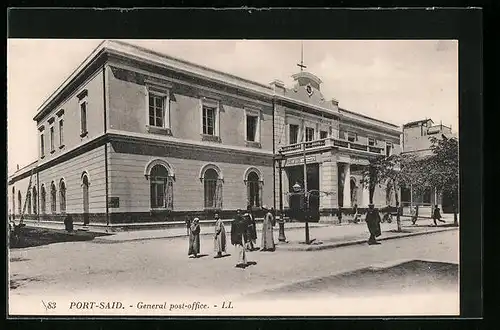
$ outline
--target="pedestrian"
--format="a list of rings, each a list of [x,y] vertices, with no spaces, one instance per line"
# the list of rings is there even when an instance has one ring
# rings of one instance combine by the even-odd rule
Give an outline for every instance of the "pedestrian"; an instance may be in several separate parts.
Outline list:
[[[221,255],[226,252],[226,233],[224,225],[221,219],[220,218],[218,213],[216,213],[214,217],[216,221],[215,226],[214,248],[216,254],[215,258],[219,258],[223,256]]]
[[[437,204],[435,207],[433,211],[433,221],[435,226],[437,226],[437,222],[435,221],[439,221],[444,223],[445,221],[441,219],[440,209]]]
[[[244,217],[247,217],[249,225],[248,226],[248,233],[247,231],[248,239],[248,249],[251,251],[257,249],[256,246],[257,237],[256,224],[255,218],[253,213],[251,205],[247,205],[247,212]]]
[[[245,242],[246,244],[247,235],[246,237],[248,225],[244,218],[242,216],[239,208],[235,217],[231,225],[231,244],[234,245],[237,253],[236,254],[238,257],[238,261],[236,267],[240,268],[244,268],[247,266],[246,251]]]
[[[358,205],[356,204],[354,204],[354,217],[353,221],[355,224],[359,223],[360,219],[360,215],[358,211]]]
[[[419,209],[417,204],[412,211],[412,221],[413,225],[415,225],[417,220],[418,220],[418,217]]]
[[[265,204],[262,208],[266,213],[264,217],[262,231],[262,236],[261,251],[275,251],[275,246],[273,234],[273,228],[275,224],[274,208],[273,210],[272,206],[270,210]]]
[[[190,216],[189,218],[188,214],[185,218],[185,222],[187,231],[187,235],[188,237],[190,233],[191,221]]]
[[[376,237],[379,237],[381,234],[380,221],[381,223],[380,215],[378,211],[379,210],[374,209],[374,205],[373,204],[369,204],[369,206],[366,217],[366,221],[370,236],[368,240],[368,244],[371,245],[380,244],[377,240],[376,242]]]
[[[189,245],[188,256],[192,255],[195,257],[193,258],[198,258],[198,254],[200,253],[200,231],[199,218],[195,218],[192,222],[190,227],[189,240]]]

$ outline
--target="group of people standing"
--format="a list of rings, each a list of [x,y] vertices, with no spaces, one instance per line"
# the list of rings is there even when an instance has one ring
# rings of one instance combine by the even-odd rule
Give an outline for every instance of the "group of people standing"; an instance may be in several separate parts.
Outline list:
[[[257,246],[257,231],[255,218],[250,205],[244,214],[239,208],[235,217],[231,224],[231,244],[235,246],[237,252],[238,260],[236,267],[245,268],[248,264],[246,256],[246,251],[251,251],[260,250]],[[260,251],[275,251],[275,246],[273,234],[273,228],[275,225],[275,210],[264,205],[262,208],[265,212],[263,223]],[[226,253],[227,249],[226,230],[222,220],[217,212],[214,217],[216,221],[214,228],[214,250],[215,254],[214,258],[221,258]],[[188,255],[197,258],[200,252],[200,231],[199,218],[196,218],[191,221],[186,219],[187,230],[189,237],[189,242]]]

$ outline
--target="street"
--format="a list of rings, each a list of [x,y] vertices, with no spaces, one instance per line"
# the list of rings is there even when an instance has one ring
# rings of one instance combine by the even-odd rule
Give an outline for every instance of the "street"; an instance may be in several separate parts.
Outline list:
[[[146,300],[155,301],[180,297],[199,300],[220,297],[226,300],[238,301],[251,294],[297,282],[355,270],[381,264],[415,259],[458,263],[459,232],[455,230],[445,232],[385,241],[380,245],[370,246],[364,244],[310,252],[278,250],[275,252],[250,252],[247,259],[254,264],[245,269],[235,268],[236,258],[233,247],[229,245],[228,252],[233,255],[214,260],[212,250],[213,244],[211,235],[201,236],[201,251],[205,256],[191,260],[187,255],[187,238],[179,238],[107,244],[88,242],[63,243],[23,250],[11,251],[10,264],[11,287],[9,304],[11,313],[25,312],[27,300],[40,306],[40,300],[68,301],[72,299],[100,299],[129,301]],[[65,301],[65,308],[52,313],[68,312]]]

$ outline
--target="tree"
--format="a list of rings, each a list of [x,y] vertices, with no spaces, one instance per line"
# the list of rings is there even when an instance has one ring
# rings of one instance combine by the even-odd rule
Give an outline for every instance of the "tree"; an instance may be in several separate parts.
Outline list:
[[[399,155],[392,155],[387,157],[382,155],[371,159],[370,160],[368,165],[362,173],[363,177],[362,182],[363,186],[367,187],[369,191],[369,203],[373,205],[373,198],[376,186],[381,186],[385,184],[389,189],[393,189],[395,193],[396,205],[399,206],[398,188],[400,179],[400,163],[401,159]],[[397,215],[397,225],[398,231],[401,231],[400,211],[398,206]]]
[[[431,137],[431,145],[432,155],[425,159],[425,163],[426,179],[429,184],[434,187],[440,192],[445,195],[447,195],[451,198],[454,217],[454,224],[458,226],[458,216],[457,218],[459,199],[459,168],[458,145],[458,140],[455,138],[448,138],[443,134],[441,138]]]
[[[369,189],[370,204],[373,204],[373,197],[376,186],[382,187],[384,185],[394,191],[397,210],[396,220],[398,232],[402,232],[401,223],[401,207],[398,193],[400,185],[415,186],[416,191],[424,191],[429,185],[425,176],[421,171],[422,165],[422,159],[410,154],[399,154],[388,156],[379,156],[370,160],[369,164],[363,172],[363,185]]]

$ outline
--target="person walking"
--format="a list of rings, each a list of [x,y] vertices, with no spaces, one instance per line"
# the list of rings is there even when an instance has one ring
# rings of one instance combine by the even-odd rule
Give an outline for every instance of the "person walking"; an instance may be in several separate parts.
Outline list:
[[[412,211],[412,224],[415,225],[417,220],[418,220],[419,210],[419,208],[417,204]]]
[[[241,210],[238,209],[235,217],[231,225],[231,244],[234,245],[237,252],[238,260],[236,267],[241,268],[245,268],[247,265],[246,253],[246,249],[245,245],[247,238],[247,231],[248,225],[244,218],[241,214]]]
[[[216,213],[215,216],[216,223],[215,224],[214,251],[215,249],[216,254],[215,258],[219,258],[223,256],[221,255],[226,252],[226,233],[224,225],[221,219],[220,218],[218,213]]]
[[[187,216],[185,217],[185,221],[187,232],[187,236],[191,235],[190,234],[191,220],[189,216]]]
[[[359,224],[360,219],[360,215],[358,209],[358,205],[356,204],[354,204],[354,210],[353,223],[357,224],[358,222]]]
[[[248,237],[247,243],[247,247],[250,251],[254,251],[256,248],[257,235],[255,218],[252,211],[252,208],[249,204],[247,207],[247,212],[245,216],[248,220],[248,229],[247,233]]]
[[[275,224],[274,208],[268,209],[267,205],[262,207],[262,209],[267,212],[264,217],[262,232],[261,251],[275,251],[275,246],[273,234],[273,228]]]
[[[189,240],[189,245],[188,254],[189,256],[193,255],[195,257],[193,258],[198,258],[198,254],[200,253],[200,231],[199,218],[195,218],[192,222],[190,227]]]
[[[444,223],[445,221],[441,219],[440,208],[436,204],[435,207],[433,211],[433,221],[435,226],[437,226],[437,221],[443,222]]]
[[[374,204],[369,204],[369,206],[366,217],[365,221],[366,221],[370,236],[368,240],[368,244],[371,245],[380,244],[377,240],[376,242],[376,237],[379,237],[381,234],[381,230],[380,225],[381,219],[378,210],[374,209]]]

